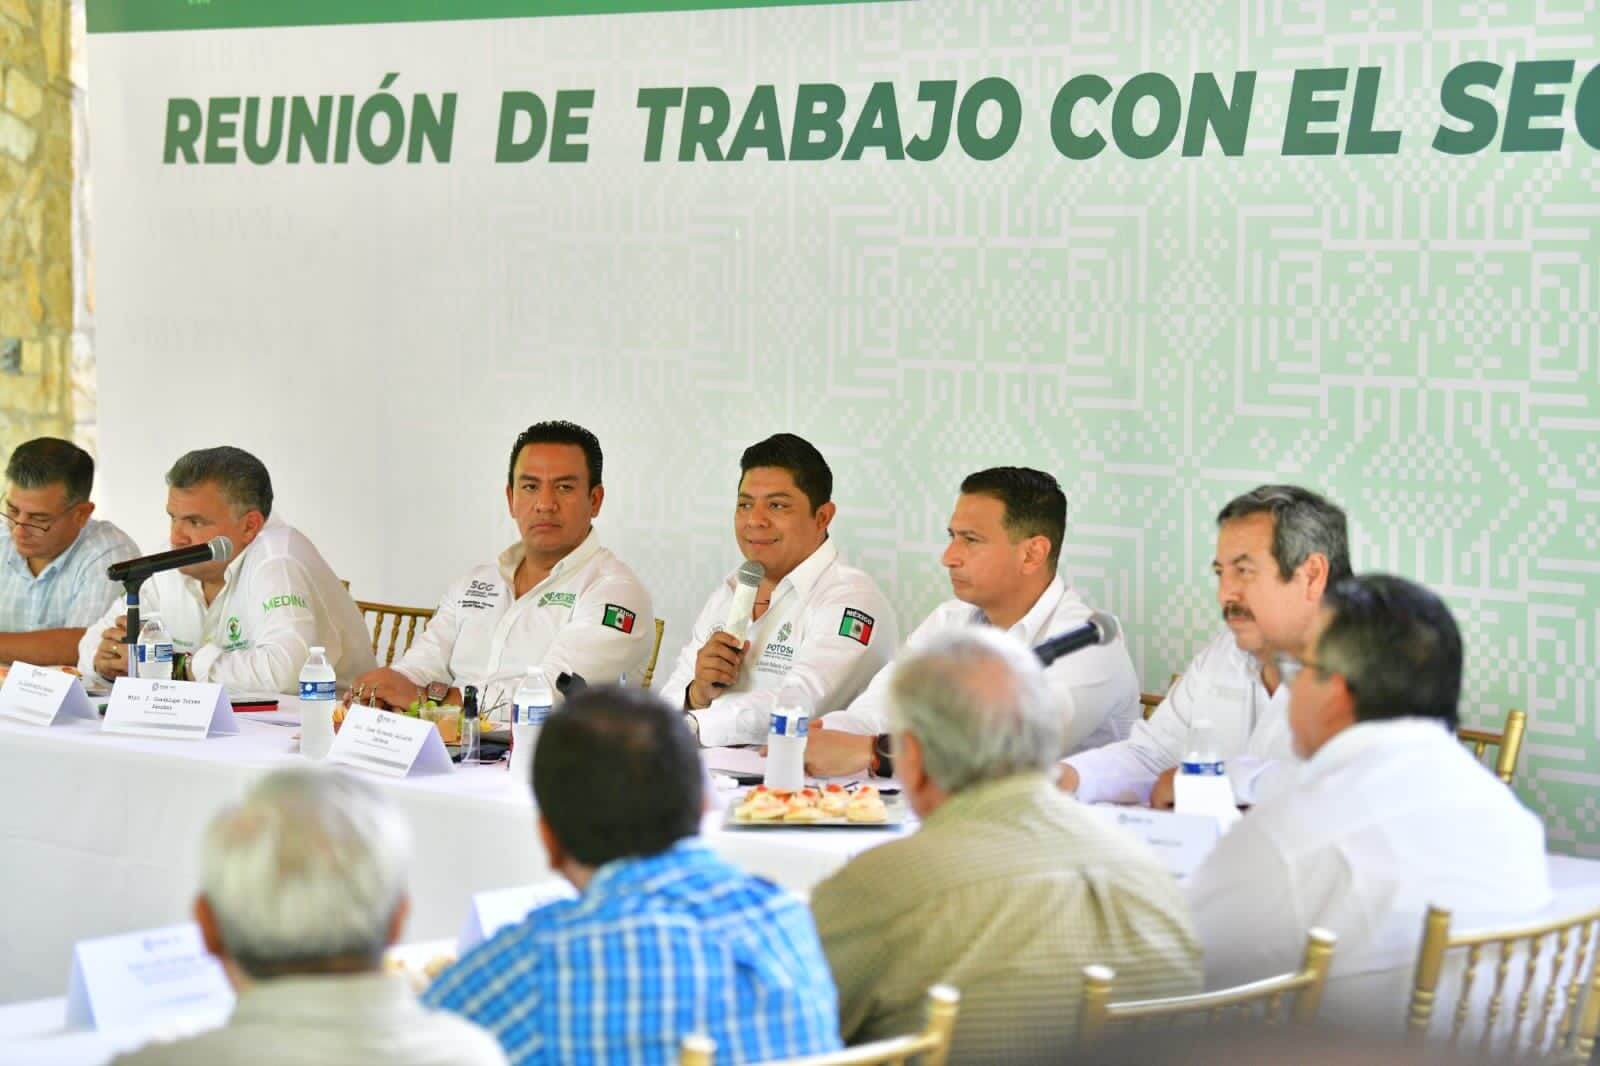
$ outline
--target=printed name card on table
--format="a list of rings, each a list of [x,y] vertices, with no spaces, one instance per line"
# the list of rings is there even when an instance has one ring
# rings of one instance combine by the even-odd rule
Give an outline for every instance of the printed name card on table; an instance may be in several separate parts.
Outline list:
[[[328,760],[394,777],[447,772],[452,768],[451,760],[434,723],[398,714],[383,712],[369,706],[352,705],[328,753]]]
[[[74,947],[65,1018],[69,1027],[104,1030],[180,1017],[221,1022],[232,1008],[235,995],[220,963],[205,951],[198,925],[186,924],[78,942]]]
[[[237,734],[239,730],[232,706],[219,684],[122,677],[116,679],[102,728],[107,733],[164,738],[203,739],[208,736]]]
[[[1180,814],[1174,811],[1097,804],[1089,806],[1088,810],[1108,823],[1123,828],[1143,840],[1172,874],[1185,879],[1204,861],[1221,837],[1221,828],[1217,819],[1209,815]]]
[[[94,720],[97,716],[78,677],[60,670],[35,666],[17,661],[11,667],[0,689],[0,716],[36,725],[47,726],[74,718]]]
[[[473,896],[468,915],[458,940],[458,955],[464,955],[474,947],[494,936],[500,929],[519,922],[535,909],[557,900],[576,898],[576,892],[568,881],[553,875],[550,879],[533,884],[477,893]]]

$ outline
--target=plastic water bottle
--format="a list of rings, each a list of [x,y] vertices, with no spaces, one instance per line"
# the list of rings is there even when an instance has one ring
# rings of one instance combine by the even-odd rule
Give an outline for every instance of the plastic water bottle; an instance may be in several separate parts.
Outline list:
[[[162,623],[159,614],[150,614],[143,618],[136,646],[136,653],[138,661],[136,676],[143,679],[171,680],[173,647],[170,637]]]
[[[332,745],[334,737],[333,717],[336,698],[336,673],[328,661],[323,646],[311,647],[309,656],[299,676],[299,696],[301,703],[301,754],[308,758],[319,761],[326,757]]]
[[[1207,815],[1217,819],[1222,830],[1226,831],[1240,816],[1234,799],[1233,790],[1216,742],[1214,724],[1208,719],[1196,719],[1191,726],[1185,753],[1174,781],[1174,809],[1181,814]]]
[[[778,791],[797,791],[804,787],[804,757],[808,727],[808,714],[802,707],[786,708],[780,707],[770,715],[768,745],[764,783],[768,788]]]
[[[458,761],[463,764],[480,762],[481,750],[480,745],[481,727],[476,686],[464,686],[458,757]]]
[[[538,666],[529,666],[513,697],[512,720],[512,741],[510,771],[518,780],[531,781],[534,752],[540,732],[553,707],[554,691],[543,669]]]

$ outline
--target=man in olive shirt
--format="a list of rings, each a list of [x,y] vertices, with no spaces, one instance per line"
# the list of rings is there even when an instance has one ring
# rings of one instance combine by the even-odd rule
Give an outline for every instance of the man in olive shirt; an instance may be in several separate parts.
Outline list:
[[[895,665],[888,700],[896,747],[895,772],[923,825],[912,835],[867,851],[815,889],[812,911],[838,988],[842,1035],[851,1044],[919,1030],[927,987],[940,982],[957,987],[962,997],[950,1061],[994,1063],[1057,1061],[1074,1040],[1082,967],[1100,963],[1116,970],[1119,999],[1198,992],[1201,981],[1200,950],[1178,886],[1146,848],[1054,788],[1051,775],[1064,728],[1038,662],[1017,639],[987,628],[973,627],[942,635]]]

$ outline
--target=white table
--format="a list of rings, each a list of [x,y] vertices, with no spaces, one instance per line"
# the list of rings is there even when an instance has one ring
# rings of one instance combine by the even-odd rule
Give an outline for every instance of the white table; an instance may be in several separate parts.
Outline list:
[[[274,768],[298,764],[293,727],[242,714],[240,735],[196,741],[105,736],[92,721],[42,728],[0,720],[0,961],[0,1004],[60,995],[65,991],[72,945],[79,940],[187,921],[198,883],[198,848],[204,826],[219,807],[240,797],[253,780]],[[458,768],[450,774],[401,780],[371,777],[406,815],[415,835],[408,942],[457,935],[474,892],[531,883],[552,876],[536,836],[531,795],[500,766]],[[852,855],[899,834],[897,829],[767,829],[720,831],[709,817],[707,839],[719,853],[746,869],[803,895]],[[299,701],[285,697],[283,712],[294,713]]]

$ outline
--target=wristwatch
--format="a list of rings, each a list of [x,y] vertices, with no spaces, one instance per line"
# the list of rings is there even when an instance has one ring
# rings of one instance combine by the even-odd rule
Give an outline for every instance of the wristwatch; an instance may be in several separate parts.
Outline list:
[[[436,682],[429,683],[425,688],[424,693],[425,699],[441,706],[446,701],[450,687],[448,682]]]
[[[885,778],[893,776],[894,766],[892,744],[892,734],[876,734],[873,743],[873,756],[872,761],[869,765],[869,771],[872,775]]]

